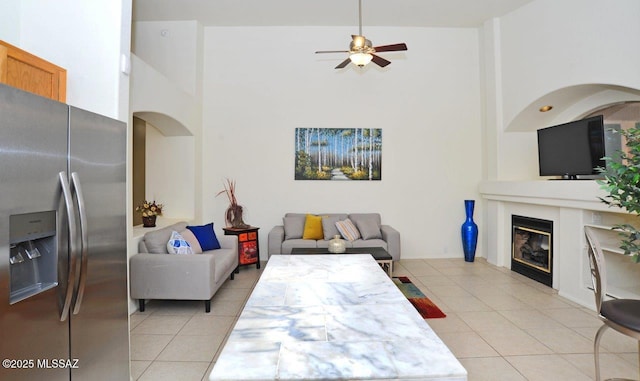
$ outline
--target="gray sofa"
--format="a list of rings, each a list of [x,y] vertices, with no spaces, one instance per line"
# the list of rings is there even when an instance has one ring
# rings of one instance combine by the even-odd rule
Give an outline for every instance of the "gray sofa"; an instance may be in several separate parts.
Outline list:
[[[400,233],[390,226],[381,224],[381,218],[379,213],[335,213],[315,214],[322,217],[323,239],[303,239],[303,234],[306,214],[300,213],[286,213],[283,219],[283,225],[277,225],[268,234],[268,255],[279,254],[290,254],[292,248],[326,248],[334,235],[340,234],[335,225],[337,221],[351,220],[358,229],[362,237],[352,241],[345,240],[347,247],[382,247],[386,249],[395,261],[401,260]]]
[[[144,311],[146,299],[199,300],[205,300],[205,311],[210,313],[211,299],[227,278],[233,279],[234,273],[238,266],[238,242],[235,236],[222,236],[218,237],[221,248],[216,250],[205,251],[200,254],[168,254],[167,245],[173,231],[182,232],[186,229],[187,222],[181,222],[156,230],[146,233],[139,244],[139,253],[130,258],[130,287],[131,297],[139,300],[139,311]]]

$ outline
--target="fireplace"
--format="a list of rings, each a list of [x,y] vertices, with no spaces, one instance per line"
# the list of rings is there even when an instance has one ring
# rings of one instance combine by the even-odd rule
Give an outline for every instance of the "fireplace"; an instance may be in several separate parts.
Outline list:
[[[512,215],[512,244],[511,267],[512,271],[519,273],[548,286],[552,288],[553,272],[552,240],[553,228],[553,221],[544,220],[540,219],[516,215]]]

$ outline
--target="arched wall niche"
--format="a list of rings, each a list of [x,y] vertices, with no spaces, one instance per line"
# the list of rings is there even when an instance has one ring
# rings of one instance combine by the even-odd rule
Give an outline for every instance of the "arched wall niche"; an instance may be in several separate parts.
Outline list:
[[[168,115],[159,112],[151,111],[137,111],[132,115],[149,123],[158,129],[165,136],[193,136],[192,132],[181,122]]]
[[[608,156],[619,162],[621,160],[615,152],[620,151],[627,151],[626,144],[626,139],[621,134],[617,133],[621,130],[625,130],[636,127],[640,129],[640,101],[632,101],[628,102],[623,102],[607,106],[596,110],[585,116],[586,117],[598,115],[603,115],[605,131],[605,138],[606,144],[612,152],[606,152]]]
[[[610,106],[640,101],[640,90],[633,88],[608,84],[584,84],[560,89],[544,95],[532,102],[505,126],[505,132],[531,132],[543,127],[564,123],[569,121],[583,118],[597,110],[601,110]],[[547,105],[554,106],[549,112],[541,112],[540,108]]]
[[[138,130],[144,131],[143,144],[134,140],[137,135],[134,131],[133,151],[134,156],[145,158],[145,165],[133,167],[133,208],[140,199],[155,199],[165,205],[162,218],[193,219],[195,214],[196,185],[195,172],[197,167],[195,158],[201,149],[196,145],[196,137],[200,135],[202,120],[202,107],[200,102],[191,95],[186,93],[177,85],[164,75],[135,55],[131,53],[131,79],[130,110],[134,118],[134,124],[139,126]],[[141,183],[144,191],[140,194]],[[138,168],[144,168],[143,173]]]
[[[154,200],[165,205],[162,218],[192,219],[194,215],[195,157],[195,139],[192,133],[185,125],[168,115],[157,112],[142,111],[133,113],[134,127],[132,147],[133,151],[132,188],[133,209],[145,200]],[[133,226],[141,224],[141,218],[134,212]]]
[[[627,124],[634,123],[632,124],[640,123],[640,101],[630,101],[628,102],[623,102],[607,106],[596,110],[585,116],[586,117],[598,115],[602,114],[606,123],[623,123]]]

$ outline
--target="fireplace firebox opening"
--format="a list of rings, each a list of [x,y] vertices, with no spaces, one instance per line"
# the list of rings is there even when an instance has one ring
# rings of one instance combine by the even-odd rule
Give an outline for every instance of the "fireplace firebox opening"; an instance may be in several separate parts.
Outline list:
[[[545,220],[522,216],[512,215],[512,250],[511,269],[514,271],[548,286],[552,288],[553,272],[552,240],[553,228],[553,221]]]

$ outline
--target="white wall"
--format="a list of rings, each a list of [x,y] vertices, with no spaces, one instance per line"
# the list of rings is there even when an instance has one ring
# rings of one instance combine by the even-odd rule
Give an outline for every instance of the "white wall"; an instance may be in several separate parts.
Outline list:
[[[203,101],[203,190],[204,218],[222,226],[227,202],[223,197],[214,198],[227,177],[236,180],[239,202],[246,207],[246,222],[260,227],[262,258],[266,258],[266,239],[269,229],[280,223],[285,212],[380,212],[384,223],[392,225],[402,233],[402,258],[461,256],[460,227],[464,219],[463,199],[478,198],[477,185],[481,178],[481,129],[480,74],[477,30],[437,28],[367,28],[367,36],[376,45],[404,42],[408,43],[408,53],[381,53],[393,63],[383,70],[371,65],[362,70],[352,67],[342,70],[332,69],[346,57],[342,54],[313,55],[315,50],[330,50],[347,48],[353,28],[297,27],[246,28],[213,27],[205,29],[205,63]],[[294,181],[294,131],[295,127],[364,127],[383,128],[382,182],[336,182]]]
[[[640,51],[632,47],[640,45],[639,2],[635,0],[567,0],[561,1],[537,0],[491,23],[485,24],[485,61],[490,73],[498,67],[496,78],[490,78],[489,91],[494,84],[499,100],[487,109],[488,138],[490,143],[498,146],[495,161],[491,160],[490,179],[511,180],[523,180],[538,179],[536,129],[577,119],[593,109],[620,101],[640,99]],[[549,113],[538,113],[539,107],[551,103],[555,108]],[[487,41],[497,41],[496,48]],[[487,91],[487,97],[491,100],[492,93]]]
[[[132,50],[136,55],[169,78],[179,87],[188,94],[195,97],[201,97],[201,77],[202,59],[201,52],[202,26],[195,21],[160,21],[158,22],[134,22],[134,36]]]
[[[538,0],[527,5],[501,19],[502,63],[504,98],[504,118],[507,125],[531,102],[546,94],[561,88],[584,84],[609,84],[633,87],[640,90],[640,51],[633,48],[640,44],[640,3],[636,0],[566,0],[562,1]]]
[[[19,27],[21,18],[20,7],[21,0],[3,0],[2,7],[2,12],[0,12],[0,40],[3,40],[13,45],[18,45],[20,38],[20,29]]]
[[[132,127],[131,113],[129,109],[130,103],[130,86],[131,64],[131,40],[132,30],[131,26],[132,14],[132,0],[126,0],[121,3],[119,52],[120,54],[117,92],[118,104],[117,108],[118,112],[116,118],[120,120],[125,121]],[[132,152],[128,148],[127,152]]]
[[[87,1],[79,0],[63,0],[52,2],[46,2],[35,0],[22,0],[20,4],[19,47],[67,69],[67,103],[104,115],[125,120],[128,115],[128,102],[120,104],[121,88],[127,86],[128,78],[120,74],[120,61],[123,54],[127,55],[130,49],[129,45],[131,0],[114,1],[106,0]]]
[[[146,138],[146,199],[154,200],[165,205],[162,218],[191,220],[194,216],[194,169],[195,157],[193,136],[176,136],[168,137],[164,135],[153,126],[147,123]]]
[[[191,176],[202,171],[202,146],[201,142],[202,126],[202,106],[201,102],[203,61],[203,27],[195,21],[164,21],[162,22],[135,22],[134,27],[133,51],[139,59],[134,56],[134,68],[136,72],[132,81],[132,112],[158,127],[166,135],[192,135],[193,139],[187,140],[193,143],[184,151],[172,150],[163,152],[155,151],[164,157],[146,163],[168,162],[177,165],[185,164],[183,158],[186,154],[190,167],[188,172]],[[172,217],[200,220],[202,213],[202,189],[200,175],[178,182],[165,181],[163,185],[169,188],[161,190],[169,195],[182,195],[180,199],[164,199]],[[171,133],[167,127],[181,123],[173,129],[176,133]],[[188,133],[179,132],[180,128],[188,130]],[[191,192],[186,200],[185,191]],[[153,111],[156,115],[147,115]]]
[[[174,81],[155,69],[136,55],[132,53],[131,104],[131,113],[152,113],[152,115],[135,115],[153,123],[162,117],[171,119],[156,125],[165,136],[187,136],[199,133],[201,126],[201,108],[198,100],[181,89]]]
[[[485,121],[483,132],[483,175],[483,179],[496,179],[500,171],[501,162],[499,153],[502,147],[499,143],[502,121],[502,82],[500,56],[501,52],[500,37],[500,20],[495,18],[485,22],[484,27],[479,29],[480,37],[479,41],[480,49],[480,61],[482,77],[481,81],[483,95],[482,100],[483,116]]]

